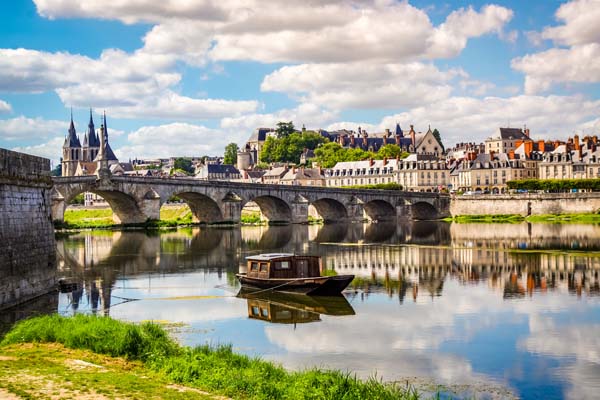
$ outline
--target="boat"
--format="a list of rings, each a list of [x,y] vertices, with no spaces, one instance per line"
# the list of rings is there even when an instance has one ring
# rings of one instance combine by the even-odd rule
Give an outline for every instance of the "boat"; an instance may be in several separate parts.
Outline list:
[[[323,276],[321,259],[319,256],[299,255],[284,253],[269,253],[246,257],[248,272],[236,274],[242,286],[264,291],[275,290],[281,292],[296,293],[317,296],[326,296],[339,295],[350,283],[354,279],[354,275]]]

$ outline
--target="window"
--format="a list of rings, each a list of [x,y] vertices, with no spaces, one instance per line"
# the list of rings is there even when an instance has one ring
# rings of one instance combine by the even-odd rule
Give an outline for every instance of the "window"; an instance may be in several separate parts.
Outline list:
[[[267,264],[265,263],[260,263],[260,272],[267,272],[268,268],[267,269]]]
[[[251,269],[249,270],[254,271],[258,271],[258,263],[256,262],[251,262]]]
[[[262,308],[260,309],[261,311],[261,315],[266,318],[269,316],[268,311],[266,308]]]
[[[260,310],[258,306],[253,306],[252,309],[252,314],[255,316],[259,316],[260,314]]]
[[[280,261],[282,262],[278,262],[278,268],[281,269],[289,269],[290,267],[290,262],[288,261]]]

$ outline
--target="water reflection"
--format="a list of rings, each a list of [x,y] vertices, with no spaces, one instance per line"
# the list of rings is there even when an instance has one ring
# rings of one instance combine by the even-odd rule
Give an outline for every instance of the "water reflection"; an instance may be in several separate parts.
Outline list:
[[[60,294],[50,309],[63,313],[90,312],[133,321],[153,319],[180,322],[187,326],[177,335],[186,344],[231,343],[240,351],[279,362],[290,368],[321,367],[349,369],[366,378],[375,371],[387,380],[414,376],[441,382],[501,384],[523,398],[591,398],[600,388],[600,289],[599,285],[600,253],[591,253],[600,246],[600,228],[592,225],[464,224],[420,222],[403,225],[389,224],[337,224],[321,226],[283,226],[222,229],[198,228],[149,234],[142,232],[83,232],[58,239],[59,275],[76,283],[75,290]],[[321,255],[325,268],[358,276],[340,304],[329,301],[315,303],[311,297],[292,298],[273,295],[236,297],[239,287],[235,275],[246,256],[263,252],[284,252]]]
[[[247,300],[248,310],[248,317],[274,323],[292,324],[320,321],[320,314],[340,316],[355,315],[354,310],[344,296],[308,296],[304,295],[278,292],[249,290],[242,288],[236,296]]]

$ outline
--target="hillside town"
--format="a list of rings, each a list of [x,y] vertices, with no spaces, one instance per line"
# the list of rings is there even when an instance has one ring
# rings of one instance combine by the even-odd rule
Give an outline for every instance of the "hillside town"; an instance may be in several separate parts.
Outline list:
[[[388,184],[398,184],[406,191],[466,193],[503,193],[508,190],[507,181],[528,179],[583,179],[600,177],[600,148],[597,136],[574,136],[566,141],[554,140],[534,140],[529,128],[499,127],[492,131],[484,143],[458,143],[449,148],[445,147],[437,130],[416,131],[412,124],[406,133],[398,123],[393,130],[387,129],[383,132],[370,133],[360,127],[355,131],[346,129],[331,131],[322,130],[308,131],[304,126],[301,131],[291,130],[298,135],[312,135],[320,138],[318,146],[302,149],[298,162],[263,162],[267,141],[277,141],[278,131],[273,127],[259,127],[251,134],[244,146],[236,151],[234,164],[219,156],[177,157],[149,159],[130,159],[126,162],[119,161],[110,146],[107,122],[104,113],[100,128],[96,130],[91,110],[90,117],[82,141],[77,133],[72,116],[62,150],[61,171],[62,176],[93,175],[97,173],[98,157],[102,136],[106,144],[106,158],[112,175],[124,175],[185,178],[285,185],[341,187]],[[329,167],[323,166],[324,162],[316,157],[324,143],[333,145],[336,149],[361,151],[358,160],[340,161]],[[383,156],[378,158],[379,151],[385,148],[395,151],[396,157]]]

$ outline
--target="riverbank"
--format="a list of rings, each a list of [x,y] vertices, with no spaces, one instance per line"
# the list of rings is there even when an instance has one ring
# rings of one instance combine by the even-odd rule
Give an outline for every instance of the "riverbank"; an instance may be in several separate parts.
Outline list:
[[[79,315],[72,317],[52,315],[33,318],[20,322],[8,333],[0,344],[0,395],[8,394],[14,398],[36,398],[55,394],[59,397],[99,396],[104,394],[111,396],[178,399],[185,398],[221,399],[225,398],[246,399],[278,399],[333,398],[356,399],[374,398],[381,399],[418,399],[416,391],[393,384],[385,384],[375,379],[361,381],[349,373],[314,369],[298,372],[290,372],[272,363],[234,353],[230,346],[188,348],[176,344],[159,325],[148,323],[138,325],[119,321],[106,317]]]
[[[525,217],[518,214],[492,214],[470,215],[458,215],[453,217],[445,218],[443,221],[459,223],[519,223],[523,222],[538,223],[543,223],[562,224],[571,223],[596,224],[600,223],[600,214],[590,213],[580,213],[576,214],[554,214],[532,215]]]

